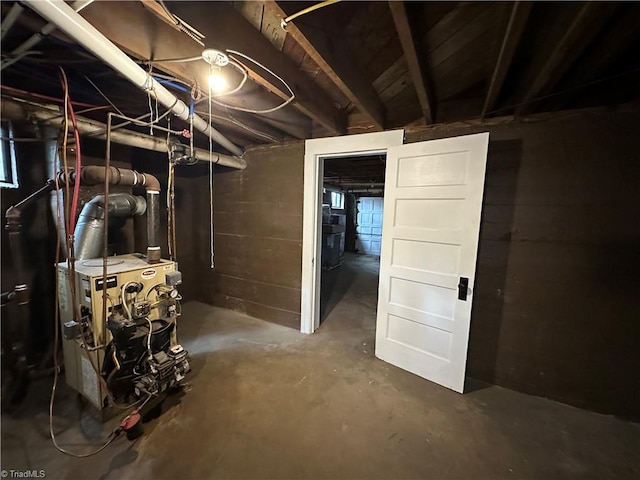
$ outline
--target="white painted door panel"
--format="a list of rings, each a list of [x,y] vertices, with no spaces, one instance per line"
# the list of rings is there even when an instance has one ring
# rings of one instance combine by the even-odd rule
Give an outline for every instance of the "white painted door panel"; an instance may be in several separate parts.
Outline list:
[[[383,223],[379,294],[376,335],[376,357],[458,392],[463,393],[478,240],[489,133],[479,134],[392,147],[387,151],[385,197],[386,206]],[[469,293],[466,300],[458,300],[458,284],[461,276],[469,279]]]
[[[360,197],[357,205],[356,246],[361,253],[369,255],[374,255],[379,256],[381,251],[382,225],[383,217],[383,198],[379,197]]]

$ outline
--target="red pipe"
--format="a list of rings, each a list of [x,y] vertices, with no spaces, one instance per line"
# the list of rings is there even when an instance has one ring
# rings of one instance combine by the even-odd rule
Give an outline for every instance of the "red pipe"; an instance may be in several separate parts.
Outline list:
[[[29,96],[46,100],[53,101],[64,104],[64,99],[49,96],[35,93],[4,85],[0,85],[0,89]],[[71,103],[76,106],[83,107],[93,108],[106,107],[86,103],[82,102],[77,102],[75,101]]]

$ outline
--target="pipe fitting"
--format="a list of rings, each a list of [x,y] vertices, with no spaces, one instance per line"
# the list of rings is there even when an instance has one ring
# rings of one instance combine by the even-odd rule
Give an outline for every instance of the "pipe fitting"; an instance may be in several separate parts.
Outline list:
[[[81,168],[80,172],[71,171],[67,173],[63,172],[58,173],[59,184],[64,184],[68,181],[73,185],[79,178],[80,185],[100,185],[107,181],[111,185],[142,186],[146,189],[147,230],[147,255],[149,263],[156,263],[161,259],[160,238],[160,184],[157,178],[151,174],[138,172],[134,170],[117,168],[112,166],[108,168],[101,166],[86,166]]]

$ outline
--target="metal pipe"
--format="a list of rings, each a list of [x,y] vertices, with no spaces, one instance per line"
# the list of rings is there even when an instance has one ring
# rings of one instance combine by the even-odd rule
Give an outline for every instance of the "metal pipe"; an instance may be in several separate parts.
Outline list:
[[[1,103],[1,113],[3,118],[11,118],[17,120],[23,119],[28,116],[44,124],[58,126],[60,122],[60,116],[64,113],[58,106],[27,101],[19,101],[4,97]],[[117,143],[159,152],[166,153],[167,149],[166,140],[157,138],[150,135],[124,130],[111,130],[111,141]],[[89,135],[98,139],[106,139],[107,124],[77,116],[77,124],[80,131],[83,135]],[[241,169],[246,168],[246,161],[240,158],[213,152],[211,158],[213,163],[232,168]],[[209,151],[202,148],[195,148],[196,158],[201,161],[209,161]]]
[[[160,191],[147,190],[147,244],[147,258],[150,263],[155,263],[161,260],[160,233],[160,204],[159,199],[160,195]]]
[[[3,62],[0,66],[0,71],[5,68],[22,59],[28,51],[40,42],[45,37],[52,33],[56,28],[55,24],[49,22],[40,31],[34,34],[10,53],[11,58]],[[95,0],[78,0],[71,5],[73,9],[78,12],[93,2]],[[14,6],[19,6],[19,2],[15,2]]]
[[[84,47],[124,76],[139,88],[155,96],[159,103],[172,110],[174,114],[183,120],[187,120],[190,114],[189,107],[158,82],[99,31],[62,0],[31,0],[26,3],[40,15],[57,26]],[[239,156],[243,154],[242,150],[225,137],[200,116],[193,114],[193,127],[208,135],[217,143],[233,154]]]
[[[76,260],[90,259],[101,257],[103,250],[103,232],[105,217],[105,195],[97,195],[84,205],[77,222],[74,249]],[[143,197],[135,196],[124,193],[109,194],[109,219],[125,218],[135,215],[143,215],[146,210],[146,203]]]
[[[0,26],[0,40],[3,39],[8,32],[16,21],[22,12],[23,8],[18,1],[11,8],[5,18],[2,22]]]
[[[22,228],[22,209],[36,200],[48,193],[56,187],[52,180],[48,180],[45,185],[30,195],[13,206],[9,207],[5,213],[6,221],[6,227],[9,237],[9,243],[13,262],[15,270],[16,284],[14,291],[19,304],[24,305],[28,304],[29,300],[29,292],[27,278],[25,258],[23,254],[23,242],[21,234]]]
[[[47,178],[55,178],[56,174],[63,168],[58,152],[57,137],[59,133],[59,129],[52,126],[40,125],[39,137],[44,139],[44,149],[45,159],[47,166]],[[61,249],[64,255],[63,259],[67,257],[66,226],[63,216],[63,212],[64,196],[62,191],[53,189],[48,202],[53,220],[56,225],[56,232],[59,237]],[[60,209],[60,215],[58,215],[58,209]]]
[[[159,232],[160,218],[159,198],[160,190],[160,184],[156,177],[147,173],[141,173],[134,170],[111,167],[107,168],[102,166],[84,166],[80,171],[58,172],[57,179],[59,185],[74,184],[79,181],[80,185],[100,185],[104,183],[111,185],[142,186],[146,189],[147,197],[147,259],[148,263],[157,263],[161,259],[160,236]],[[108,208],[106,217],[112,211]]]

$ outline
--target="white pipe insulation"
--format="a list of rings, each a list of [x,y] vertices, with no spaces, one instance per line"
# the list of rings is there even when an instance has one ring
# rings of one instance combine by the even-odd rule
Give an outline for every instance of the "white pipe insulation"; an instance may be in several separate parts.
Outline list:
[[[63,109],[55,105],[13,100],[13,99],[3,97],[0,106],[1,117],[18,120],[26,118],[31,118],[45,125],[60,126],[60,117],[64,115]],[[166,140],[145,134],[121,129],[111,131],[111,141],[117,143],[159,152],[167,152]],[[90,135],[94,138],[105,139],[107,126],[101,122],[77,116],[77,123],[79,131],[83,134]],[[213,152],[211,156],[211,162],[228,167],[239,169],[246,169],[246,161],[240,158]],[[200,161],[209,161],[210,157],[208,149],[194,148],[195,157]]]
[[[174,114],[183,120],[189,120],[189,107],[153,78],[106,37],[62,0],[29,0],[26,4],[49,22],[53,23],[59,28],[85,48],[121,74],[139,88],[154,95],[158,102],[171,109]],[[215,129],[206,120],[195,114],[193,120],[193,127],[210,136],[212,140],[236,156],[242,156],[243,151]]]

